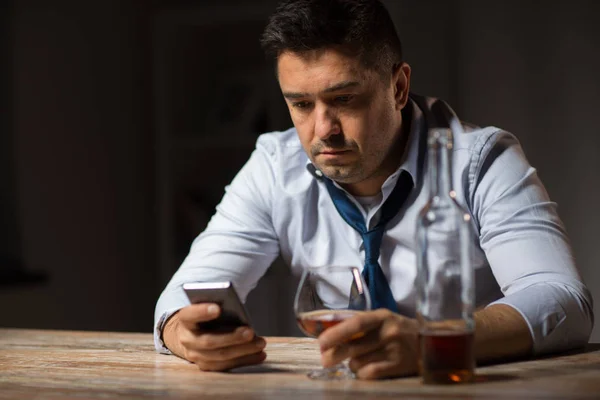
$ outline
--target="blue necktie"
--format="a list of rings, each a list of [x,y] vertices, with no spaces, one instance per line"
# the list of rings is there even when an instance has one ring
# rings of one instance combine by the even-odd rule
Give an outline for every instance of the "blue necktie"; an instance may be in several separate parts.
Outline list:
[[[412,178],[408,172],[402,171],[392,192],[382,207],[380,220],[373,229],[368,231],[362,214],[342,190],[336,187],[330,179],[324,177],[324,182],[338,212],[349,225],[361,234],[363,241],[365,253],[365,264],[362,274],[369,290],[373,309],[386,308],[397,313],[398,309],[387,280],[378,262],[381,243],[386,224],[396,215],[406,200],[413,186]]]

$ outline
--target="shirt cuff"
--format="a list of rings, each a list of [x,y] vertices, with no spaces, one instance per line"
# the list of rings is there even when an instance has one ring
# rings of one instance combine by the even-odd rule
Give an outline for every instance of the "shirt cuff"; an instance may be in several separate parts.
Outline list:
[[[171,316],[175,313],[181,309],[179,308],[173,308],[175,309],[168,310],[162,314],[156,323],[154,329],[154,343],[156,351],[162,354],[166,354],[171,355],[173,354],[166,346],[162,338],[162,334],[164,326]]]
[[[591,330],[591,322],[586,306],[574,290],[565,285],[546,282],[532,285],[511,294],[488,305],[503,304],[510,306],[520,313],[528,325],[534,344],[533,351],[536,355],[570,349],[583,346],[587,343]]]

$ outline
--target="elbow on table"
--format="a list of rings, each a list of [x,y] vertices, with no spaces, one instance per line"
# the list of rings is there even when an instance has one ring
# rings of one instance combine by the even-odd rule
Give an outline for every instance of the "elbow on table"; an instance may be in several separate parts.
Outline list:
[[[569,290],[569,288],[563,287],[560,291],[563,296],[557,296],[556,300],[563,312],[562,315],[550,315],[544,319],[538,333],[542,340],[536,341],[534,352],[538,354],[554,353],[555,352],[572,350],[584,347],[588,344],[594,324],[593,302],[590,292],[585,288],[580,291]]]
[[[580,330],[576,330],[578,334],[573,336],[578,336],[576,343],[579,347],[585,346],[589,341],[594,326],[594,322],[593,299],[590,292],[586,288],[586,293],[584,297],[577,299],[581,304],[580,309],[581,315],[582,325]]]

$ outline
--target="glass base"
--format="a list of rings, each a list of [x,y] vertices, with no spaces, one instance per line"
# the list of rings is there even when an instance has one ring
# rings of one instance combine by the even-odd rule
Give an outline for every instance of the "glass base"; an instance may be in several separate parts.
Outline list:
[[[310,371],[307,375],[310,379],[319,380],[344,380],[355,379],[355,374],[344,364],[339,364],[329,368],[324,368]]]

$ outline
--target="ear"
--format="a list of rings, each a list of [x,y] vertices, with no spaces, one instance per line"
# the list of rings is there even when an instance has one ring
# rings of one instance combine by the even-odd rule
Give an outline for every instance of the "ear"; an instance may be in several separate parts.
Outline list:
[[[397,111],[404,108],[408,100],[408,95],[410,90],[410,86],[411,68],[407,63],[402,62],[402,63],[395,66],[392,77],[392,82],[394,89],[394,97]]]

